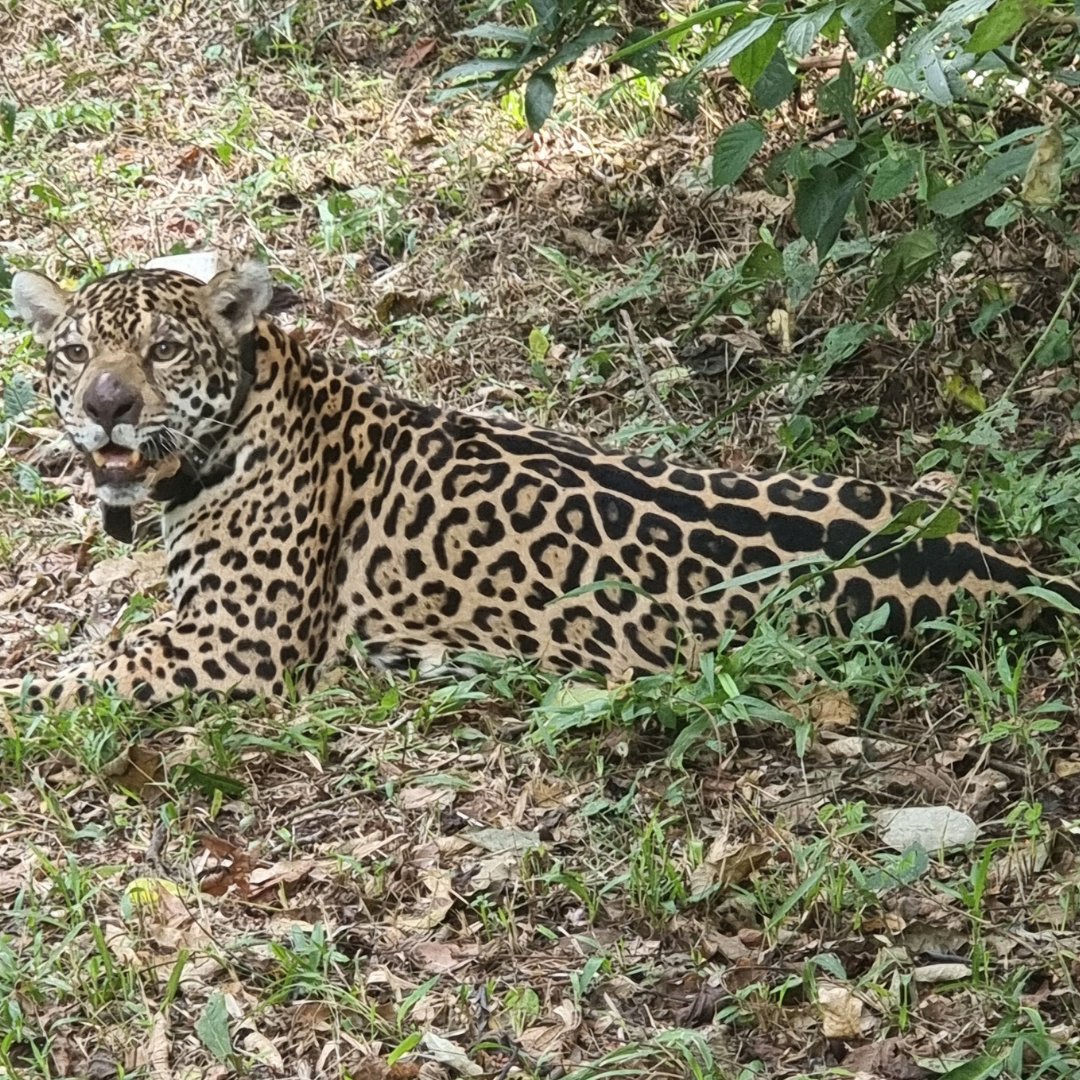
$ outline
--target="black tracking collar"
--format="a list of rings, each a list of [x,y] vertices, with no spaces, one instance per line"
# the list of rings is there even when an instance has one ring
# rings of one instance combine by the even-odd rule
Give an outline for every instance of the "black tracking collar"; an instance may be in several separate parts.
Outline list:
[[[171,475],[160,480],[153,488],[151,498],[155,501],[166,503],[183,503],[194,497],[202,488],[199,470],[195,462],[186,456],[181,458],[179,468]],[[256,364],[255,357],[256,348],[255,333],[249,333],[240,341],[240,371],[234,396],[224,430],[228,430],[239,416],[254,381]],[[127,506],[116,506],[102,503],[102,522],[105,532],[116,540],[129,544],[134,540],[134,529],[131,508]],[[209,454],[218,440],[209,440],[202,443],[203,457]]]

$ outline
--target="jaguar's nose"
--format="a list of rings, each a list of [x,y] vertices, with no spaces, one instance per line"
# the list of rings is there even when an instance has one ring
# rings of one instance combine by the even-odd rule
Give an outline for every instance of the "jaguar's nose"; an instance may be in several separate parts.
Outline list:
[[[142,403],[140,395],[123,380],[113,372],[103,372],[94,378],[84,395],[83,406],[88,416],[100,424],[109,436],[115,426],[122,423],[135,424],[139,418]]]

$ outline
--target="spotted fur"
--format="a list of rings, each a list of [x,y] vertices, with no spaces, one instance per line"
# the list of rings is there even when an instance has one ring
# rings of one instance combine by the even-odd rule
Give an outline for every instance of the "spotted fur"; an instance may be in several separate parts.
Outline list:
[[[553,670],[590,669],[613,678],[692,663],[732,629],[744,634],[767,592],[807,570],[808,557],[838,564],[799,586],[796,622],[841,634],[878,605],[887,605],[886,634],[898,635],[951,609],[961,587],[981,603],[993,592],[1013,595],[1034,580],[1031,567],[964,528],[947,537],[902,537],[881,532],[916,496],[866,481],[822,475],[701,471],[597,447],[583,439],[523,423],[412,403],[371,384],[356,369],[317,356],[263,315],[271,293],[266,270],[250,265],[203,284],[175,272],[137,270],[104,277],[69,295],[38,276],[19,275],[14,290],[17,307],[46,345],[49,388],[65,429],[84,452],[103,440],[83,408],[88,385],[110,371],[142,401],[137,421],[111,438],[138,449],[152,471],[180,458],[194,481],[164,496],[163,530],[173,611],[166,619],[134,632],[114,657],[32,686],[32,694],[68,702],[88,684],[106,684],[143,703],[162,703],[188,691],[280,695],[292,679],[305,687],[358,636],[376,665],[436,668],[465,650],[524,657]],[[135,478],[102,494],[119,506],[158,494],[151,480]],[[250,386],[241,373],[244,343],[254,346]],[[1080,595],[1068,582],[1051,586],[1076,605]]]

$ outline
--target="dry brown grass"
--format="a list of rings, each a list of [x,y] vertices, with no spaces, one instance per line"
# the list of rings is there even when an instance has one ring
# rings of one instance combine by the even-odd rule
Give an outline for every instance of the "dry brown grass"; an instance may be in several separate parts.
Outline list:
[[[987,725],[1013,717],[1005,704],[987,705],[959,676],[889,657],[829,659],[835,698],[820,704],[821,672],[803,655],[736,672],[741,690],[786,704],[810,742],[802,758],[789,728],[719,718],[689,772],[664,763],[672,738],[657,720],[685,689],[626,691],[635,724],[573,728],[547,747],[537,736],[536,681],[521,673],[441,691],[345,676],[342,685],[293,709],[188,709],[151,727],[107,702],[46,725],[7,721],[0,816],[0,1076],[297,1077],[561,1076],[627,1044],[639,1047],[623,1075],[733,1077],[756,1060],[768,1076],[822,1075],[832,1065],[891,1080],[924,1075],[914,1057],[975,1053],[993,1033],[1034,1029],[1017,999],[1050,1030],[1044,1049],[1078,1039],[1075,829],[1078,814],[1074,660],[1067,642],[1028,664],[1011,737],[986,744]],[[306,4],[288,39],[258,55],[258,34],[282,15],[276,6],[59,3],[9,4],[0,92],[19,106],[17,141],[0,151],[0,259],[65,277],[183,246],[263,253],[301,297],[290,316],[319,347],[344,353],[410,395],[512,412],[699,461],[769,464],[782,460],[776,432],[825,333],[857,312],[867,275],[833,271],[790,311],[790,349],[769,314],[786,306],[781,290],[758,290],[693,326],[719,280],[768,228],[783,243],[795,238],[790,201],[752,173],[734,194],[708,194],[697,180],[713,136],[739,109],[734,99],[688,123],[638,87],[595,109],[603,73],[576,70],[567,114],[530,138],[510,101],[432,105],[429,80],[460,49],[445,33],[456,6]],[[827,374],[805,411],[823,426],[867,401],[881,406],[874,422],[821,449],[836,467],[906,478],[944,420],[964,418],[941,391],[948,371],[959,371],[993,399],[1051,313],[1076,260],[1064,241],[1034,229],[966,239],[958,259],[887,314],[887,329]],[[9,462],[0,472],[0,635],[9,672],[54,666],[58,640],[77,650],[162,600],[152,543],[132,557],[103,540],[79,466],[51,439],[47,411],[11,434]],[[961,852],[880,893],[866,880],[884,865],[865,807],[952,804],[997,838],[981,903],[964,903],[973,860]],[[1072,401],[1046,371],[1026,382],[1017,446],[1049,429],[1047,457],[1068,453]],[[974,345],[966,326],[985,278],[1018,290],[1009,334]],[[40,381],[20,328],[0,329],[6,368]],[[1052,698],[1065,704],[1058,733],[1042,737],[1024,725]],[[214,1059],[215,1008],[228,1016],[233,1059]],[[943,984],[927,968],[959,956],[974,972]],[[904,211],[876,208],[872,234],[886,243]],[[815,118],[785,113],[771,136],[779,144]],[[778,671],[793,695],[818,700],[800,707],[764,688]],[[550,347],[531,363],[529,334],[541,327]],[[837,1034],[838,1017],[858,1009],[860,1033]],[[863,720],[887,739],[855,739]],[[974,651],[983,672],[998,654]]]

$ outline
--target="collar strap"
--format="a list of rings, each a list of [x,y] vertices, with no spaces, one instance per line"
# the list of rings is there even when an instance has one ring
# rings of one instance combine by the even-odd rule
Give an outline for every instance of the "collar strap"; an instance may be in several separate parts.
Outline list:
[[[159,481],[152,490],[151,497],[155,501],[169,503],[183,503],[194,497],[202,488],[199,470],[190,457],[183,456],[175,472]],[[256,368],[256,338],[254,332],[244,336],[240,343],[240,368],[235,392],[226,423],[230,427],[239,416],[254,381]],[[123,543],[130,544],[135,538],[131,507],[102,504],[102,525],[107,534]],[[202,444],[203,456],[207,456],[216,444],[216,439]]]

